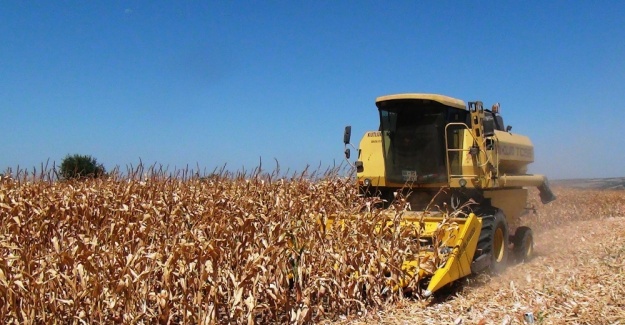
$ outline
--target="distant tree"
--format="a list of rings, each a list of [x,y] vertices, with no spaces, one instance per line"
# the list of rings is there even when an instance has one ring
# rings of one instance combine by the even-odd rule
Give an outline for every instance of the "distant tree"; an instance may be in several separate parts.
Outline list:
[[[75,154],[73,155],[67,155],[63,160],[60,167],[60,174],[63,179],[94,178],[103,176],[106,172],[104,167],[102,164],[98,164],[96,159],[88,155],[83,155]]]

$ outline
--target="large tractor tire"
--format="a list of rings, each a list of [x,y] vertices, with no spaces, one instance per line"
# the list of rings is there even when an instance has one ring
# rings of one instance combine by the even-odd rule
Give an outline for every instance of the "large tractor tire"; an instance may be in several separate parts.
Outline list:
[[[514,245],[513,250],[515,258],[517,262],[524,262],[528,260],[533,255],[534,243],[534,239],[532,230],[528,227],[522,226],[523,227],[518,227],[513,238],[513,243]]]
[[[507,266],[509,252],[508,251],[508,226],[504,215],[502,211],[497,208],[482,216],[482,227],[477,247],[477,259],[481,259],[485,267],[487,263],[491,272],[498,273],[504,271]]]

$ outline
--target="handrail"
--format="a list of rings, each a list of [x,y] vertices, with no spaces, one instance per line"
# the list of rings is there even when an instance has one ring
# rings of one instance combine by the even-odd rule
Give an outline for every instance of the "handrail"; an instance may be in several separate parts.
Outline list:
[[[451,171],[450,157],[449,156],[450,152],[463,152],[468,151],[471,149],[459,148],[453,148],[453,149],[449,147],[448,130],[449,126],[460,126],[469,131],[469,133],[473,139],[474,142],[478,143],[480,139],[476,136],[472,130],[466,123],[458,122],[450,122],[445,127],[445,137],[446,159],[447,171],[448,179],[448,183],[450,183],[452,178],[467,177],[479,177],[479,175],[452,174]],[[478,167],[482,167],[487,165],[490,161],[490,158],[486,152],[486,151],[481,148],[486,146],[483,142],[482,145],[478,147],[479,152],[483,153],[487,160],[482,164],[478,164]],[[462,166],[462,158],[460,161],[460,169]],[[498,168],[497,170],[497,177],[498,175]],[[485,141],[486,139],[482,140]]]
[[[451,126],[460,126],[465,128],[463,129],[471,130],[466,123],[457,122],[448,123],[445,127],[445,131],[444,133],[445,137],[446,159],[446,163],[448,179],[448,183],[450,183],[452,178],[460,177],[464,176],[463,174],[455,175],[457,174],[452,174],[451,165],[449,156],[450,152],[462,152],[469,151],[469,149],[459,148],[450,149],[448,135],[448,128]],[[471,136],[473,137],[474,141],[478,141],[477,140],[472,132],[470,132]],[[462,159],[460,159],[460,169],[462,166]]]

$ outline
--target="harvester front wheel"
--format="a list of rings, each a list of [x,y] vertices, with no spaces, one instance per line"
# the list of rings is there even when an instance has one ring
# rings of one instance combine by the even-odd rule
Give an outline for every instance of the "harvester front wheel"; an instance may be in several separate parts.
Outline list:
[[[534,243],[532,230],[528,227],[522,226],[517,229],[513,238],[514,248],[513,247],[515,257],[518,262],[523,262],[528,260],[532,256],[533,252]]]
[[[481,255],[490,254],[490,270],[496,273],[502,272],[507,267],[508,253],[508,229],[505,217],[502,211],[497,209],[492,215],[484,215],[482,218],[482,228],[478,244],[478,251],[481,251]]]

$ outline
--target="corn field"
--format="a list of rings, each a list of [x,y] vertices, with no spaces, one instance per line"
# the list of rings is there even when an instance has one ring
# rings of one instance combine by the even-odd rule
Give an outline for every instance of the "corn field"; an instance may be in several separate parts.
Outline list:
[[[375,201],[359,197],[352,178],[340,176],[336,169],[320,173],[279,176],[279,171],[264,174],[258,170],[233,174],[222,172],[204,178],[194,174],[173,175],[140,166],[121,176],[118,172],[103,178],[74,181],[59,181],[33,173],[1,177],[0,182],[0,318],[9,324],[56,323],[180,323],[203,324],[230,323],[306,323],[363,317],[369,312],[404,299],[401,291],[386,290],[403,279],[401,264],[414,253],[416,234],[407,235],[401,231],[379,231],[379,224],[397,225],[401,219],[402,199],[392,207],[390,217],[371,208]],[[564,198],[526,218],[526,223],[536,229],[553,227],[581,216],[606,217],[625,214],[625,200],[622,193],[600,203],[584,194],[567,193]],[[335,226],[326,228],[327,219],[332,219]]]
[[[376,212],[354,216],[372,203],[358,197],[352,178],[337,176],[336,170],[330,170],[320,177],[302,174],[283,177],[257,172],[233,174],[222,173],[204,177],[175,177],[139,167],[124,177],[118,176],[77,181],[53,181],[44,177],[3,177],[0,183],[0,317],[7,323],[155,323],[303,323],[366,313],[368,308],[377,307],[400,298],[401,293],[383,293],[384,289],[402,276],[400,267],[414,239],[375,230],[384,217]],[[332,218],[337,227],[325,228],[327,218]]]

